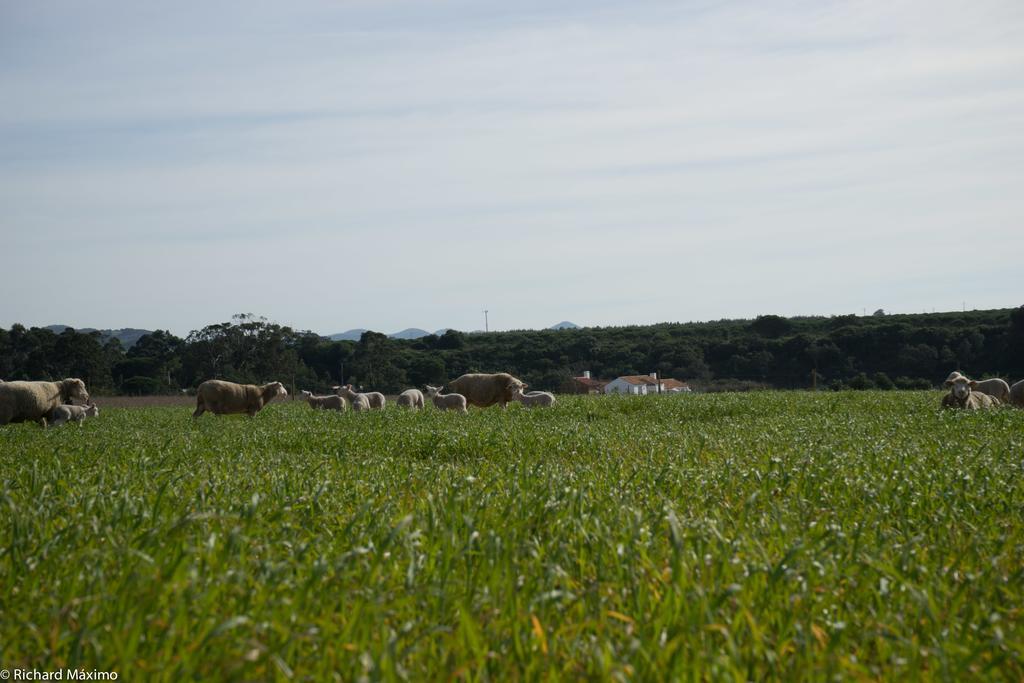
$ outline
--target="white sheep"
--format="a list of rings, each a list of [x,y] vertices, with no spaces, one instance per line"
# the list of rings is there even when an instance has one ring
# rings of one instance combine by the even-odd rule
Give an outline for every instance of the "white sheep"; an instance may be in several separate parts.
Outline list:
[[[947,380],[945,384],[951,388],[950,392],[943,397],[940,405],[944,408],[957,408],[971,410],[976,410],[994,407],[1000,405],[1000,400],[987,394],[973,390],[977,383],[963,376],[959,376],[951,380]]]
[[[197,389],[197,406],[192,418],[197,418],[206,411],[216,414],[227,414],[246,413],[252,418],[268,403],[278,397],[287,397],[287,392],[282,383],[273,382],[260,386],[248,384],[244,385],[221,380],[206,380]]]
[[[1008,384],[1005,380],[998,378],[992,378],[975,382],[972,388],[973,392],[979,392],[996,398],[1001,402],[1007,402],[1010,398],[1010,388]],[[957,371],[953,371],[946,379],[945,386],[949,387],[954,380],[960,377],[967,377]]]
[[[69,403],[72,399],[86,402],[90,400],[84,382],[76,378],[69,378],[58,382],[38,381],[13,381],[0,383],[0,425],[27,421],[36,422],[42,427],[46,427],[46,415],[53,409],[62,404]]]
[[[457,393],[443,394],[440,393],[441,387],[435,387],[427,384],[425,387],[427,395],[432,401],[433,405],[440,410],[455,410],[461,413],[467,413],[467,402],[465,396]]]
[[[554,405],[556,401],[555,396],[548,392],[540,391],[536,391],[524,393],[522,390],[517,388],[513,394],[513,399],[528,407],[550,407]]]
[[[404,391],[397,397],[397,406],[418,410],[424,408],[424,397],[422,392],[417,389],[409,389]]]
[[[337,394],[323,395],[315,395],[305,389],[300,392],[303,399],[307,401],[311,408],[316,409],[332,410],[343,411],[347,409],[348,405],[345,398]]]
[[[360,393],[353,390],[351,384],[332,387],[336,394],[347,399],[351,405],[353,410],[357,412],[367,410],[378,409],[383,410],[385,403],[385,399],[384,395],[378,392]]]
[[[56,427],[70,421],[81,424],[86,418],[99,416],[99,409],[96,404],[90,402],[87,406],[71,405],[61,405],[54,408],[47,414],[48,427]]]

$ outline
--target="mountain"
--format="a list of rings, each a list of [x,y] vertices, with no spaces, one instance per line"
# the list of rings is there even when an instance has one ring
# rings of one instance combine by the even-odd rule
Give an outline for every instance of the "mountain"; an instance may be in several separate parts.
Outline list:
[[[401,331],[388,335],[390,338],[397,339],[417,339],[432,334],[425,330],[417,328],[408,328]]]
[[[342,333],[338,333],[330,335],[327,338],[333,341],[346,340],[357,341],[361,338],[362,334],[369,330],[362,328],[355,328]]]
[[[153,333],[151,330],[132,328],[110,329],[100,329],[84,327],[85,328],[74,328],[76,332],[87,334],[94,332],[99,332],[103,343],[105,343],[112,338],[117,338],[125,349],[129,348],[135,344],[142,336]],[[60,334],[71,326],[59,325],[50,325],[43,328],[51,331],[56,334]]]
[[[573,329],[577,329],[581,326],[569,321],[562,321],[548,328],[548,329],[552,330]]]

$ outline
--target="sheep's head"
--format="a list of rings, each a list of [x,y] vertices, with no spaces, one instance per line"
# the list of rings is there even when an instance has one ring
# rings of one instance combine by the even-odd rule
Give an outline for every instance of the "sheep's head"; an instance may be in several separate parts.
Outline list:
[[[77,378],[64,379],[63,383],[68,399],[76,399],[86,403],[90,402],[90,398],[83,381]]]
[[[90,417],[94,417],[99,415],[99,410],[98,406],[94,403],[90,401],[85,411],[85,414]]]
[[[506,384],[505,390],[507,395],[511,396],[518,390],[525,390],[529,385],[516,378],[509,375]]]
[[[307,390],[301,390],[300,393],[303,399],[307,399],[311,397],[312,397],[313,393]]]
[[[949,375],[945,381],[946,386],[950,386],[954,380],[958,378],[964,376],[958,371],[952,371]]]
[[[273,382],[268,384],[265,388],[267,395],[267,400],[268,402],[277,398],[287,398],[288,393],[284,386],[281,382]]]
[[[967,400],[972,390],[978,383],[965,377],[961,376],[947,382],[951,387],[951,393],[957,400],[962,402]]]
[[[440,392],[441,387],[435,387],[428,384],[424,386],[426,393],[429,398],[432,398]]]

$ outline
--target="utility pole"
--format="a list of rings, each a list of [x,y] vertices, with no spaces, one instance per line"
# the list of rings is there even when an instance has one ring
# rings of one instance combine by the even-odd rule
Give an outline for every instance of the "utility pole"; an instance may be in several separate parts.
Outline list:
[[[489,327],[488,316],[489,310],[484,308],[483,312],[485,316],[485,332],[489,332]]]
[[[812,391],[817,391],[817,373],[816,368],[812,368],[811,376],[812,380]]]

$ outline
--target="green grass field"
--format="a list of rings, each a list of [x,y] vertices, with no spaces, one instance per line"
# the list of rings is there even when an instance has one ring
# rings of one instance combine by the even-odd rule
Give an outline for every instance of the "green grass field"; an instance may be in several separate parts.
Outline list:
[[[84,425],[44,431],[30,424],[0,427],[0,667],[50,670],[67,667],[118,671],[121,680],[453,680],[625,680],[1024,679],[1024,411],[940,412],[938,392],[732,394],[613,399],[565,398],[553,410],[475,410],[468,416],[439,413],[318,414],[298,402],[272,405],[254,419],[205,416],[193,424],[186,408],[110,409]]]

